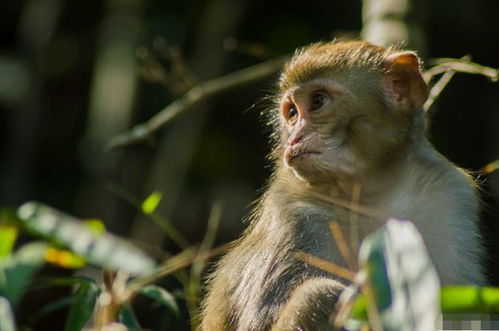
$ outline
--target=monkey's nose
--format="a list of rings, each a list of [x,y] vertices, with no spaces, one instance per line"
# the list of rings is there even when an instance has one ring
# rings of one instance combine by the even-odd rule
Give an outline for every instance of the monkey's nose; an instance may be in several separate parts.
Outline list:
[[[303,133],[299,131],[291,135],[288,140],[288,144],[291,146],[292,146],[298,143],[302,140],[303,136]]]
[[[301,140],[305,137],[307,129],[307,125],[305,120],[304,119],[300,119],[291,133],[288,139],[288,144],[291,146],[295,145],[301,142]]]

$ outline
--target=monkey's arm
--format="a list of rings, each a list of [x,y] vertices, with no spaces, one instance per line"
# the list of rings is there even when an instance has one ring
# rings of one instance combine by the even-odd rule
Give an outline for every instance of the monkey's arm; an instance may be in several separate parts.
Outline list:
[[[277,322],[272,326],[272,331],[294,331],[301,330],[306,331],[311,330],[324,331],[333,329],[329,323],[329,319],[333,311],[339,295],[344,287],[343,284],[335,280],[327,278],[313,278],[307,280],[295,289],[279,315]]]

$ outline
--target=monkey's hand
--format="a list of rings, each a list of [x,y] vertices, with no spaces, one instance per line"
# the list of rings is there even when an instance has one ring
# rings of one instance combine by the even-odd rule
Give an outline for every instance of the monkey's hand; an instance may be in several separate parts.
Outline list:
[[[272,331],[329,331],[333,330],[332,325],[328,322],[333,311],[339,296],[344,287],[343,283],[327,278],[313,278],[306,281],[295,289],[291,294],[290,298],[283,308],[276,323],[272,326]]]

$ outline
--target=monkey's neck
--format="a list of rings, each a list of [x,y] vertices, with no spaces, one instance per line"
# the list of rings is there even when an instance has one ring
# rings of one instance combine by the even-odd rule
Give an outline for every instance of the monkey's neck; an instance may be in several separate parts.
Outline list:
[[[371,197],[375,198],[389,191],[409,175],[410,169],[417,163],[415,159],[427,158],[435,153],[429,142],[423,137],[419,137],[416,142],[404,145],[400,150],[394,151],[380,164],[375,165],[371,168],[349,174],[333,174],[320,182],[309,182],[305,179],[297,177],[291,168],[280,167],[275,174],[275,180],[280,183],[287,189],[284,190],[298,197],[303,196],[308,197],[314,193],[336,197],[346,200],[350,200],[355,195],[359,194],[362,202],[368,203]]]

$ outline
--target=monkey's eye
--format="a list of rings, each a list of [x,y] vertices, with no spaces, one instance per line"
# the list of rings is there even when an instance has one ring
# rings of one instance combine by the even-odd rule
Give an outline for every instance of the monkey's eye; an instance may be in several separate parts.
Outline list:
[[[326,101],[327,96],[326,96],[324,92],[317,92],[313,94],[311,100],[311,110],[314,111],[322,107]]]
[[[293,105],[289,107],[287,114],[287,121],[292,124],[297,121],[298,116],[298,112],[295,106]]]

